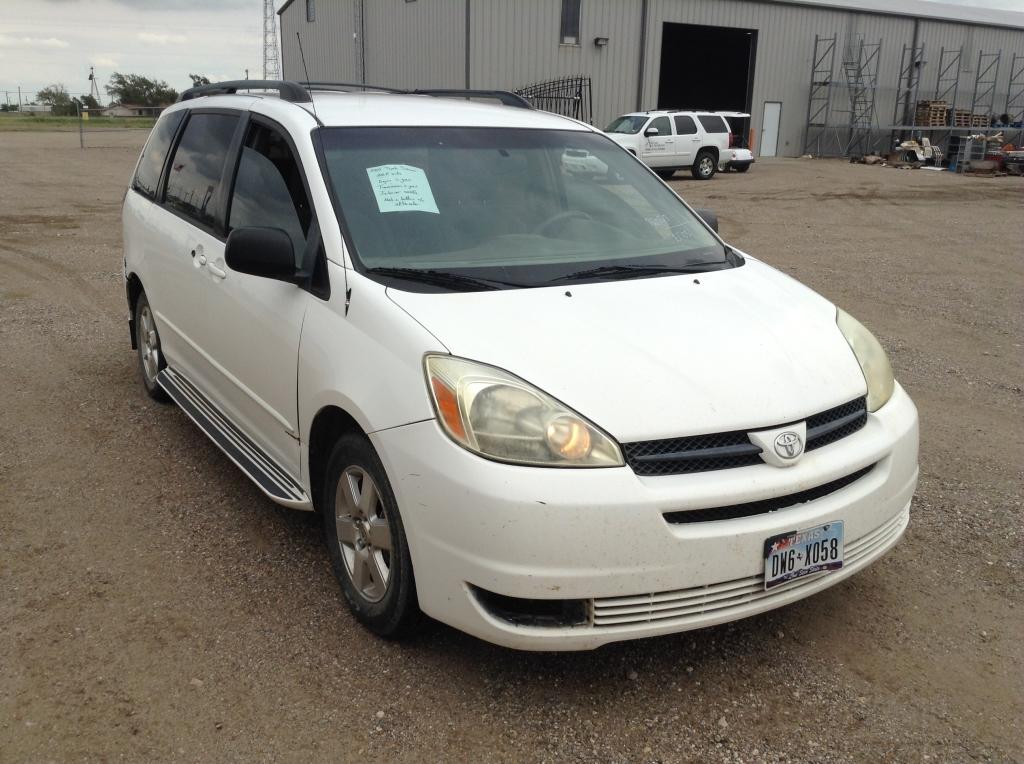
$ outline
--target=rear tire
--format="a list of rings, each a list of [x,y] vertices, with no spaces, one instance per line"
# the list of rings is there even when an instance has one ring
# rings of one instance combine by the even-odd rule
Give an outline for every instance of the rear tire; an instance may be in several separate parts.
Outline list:
[[[324,536],[333,572],[339,583],[346,601],[357,620],[374,633],[385,638],[396,639],[409,636],[419,631],[423,621],[417,598],[413,570],[403,523],[391,486],[378,455],[368,440],[360,433],[350,433],[342,436],[334,446],[327,464],[321,511],[324,524]]]
[[[692,176],[698,180],[710,180],[714,175],[717,168],[717,162],[712,152],[705,150],[701,150],[697,155],[691,170]]]
[[[168,403],[170,398],[157,381],[157,376],[166,366],[153,312],[144,291],[136,300],[134,321],[139,369],[147,395],[154,400],[163,403]]]
[[[666,181],[670,180],[675,174],[675,170],[659,169],[655,169],[655,173],[662,179]]]
[[[740,173],[744,173],[748,171],[750,167],[750,164],[744,165],[734,166],[730,169]]]

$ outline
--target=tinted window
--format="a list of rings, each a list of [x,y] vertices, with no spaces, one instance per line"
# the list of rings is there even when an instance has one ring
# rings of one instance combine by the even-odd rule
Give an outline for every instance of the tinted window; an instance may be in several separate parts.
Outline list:
[[[729,129],[724,119],[718,116],[710,115],[699,115],[697,116],[707,133],[728,133]]]
[[[581,7],[581,0],[562,0],[561,7],[560,34],[560,42],[563,44],[569,44],[574,45],[579,43]]]
[[[238,116],[234,115],[200,113],[191,115],[172,160],[168,176],[166,202],[168,206],[208,226],[216,226],[218,222],[216,203],[227,152],[236,127]]]
[[[311,210],[307,198],[299,166],[288,143],[275,130],[254,123],[249,129],[243,148],[229,213],[229,229],[250,226],[274,227],[286,231],[292,239],[297,267],[301,265],[311,218]]]
[[[150,198],[155,198],[160,177],[169,146],[185,112],[177,111],[163,116],[156,124],[144,148],[136,173],[133,184],[134,189]]]
[[[674,117],[675,126],[677,134],[684,135],[697,133],[697,129],[693,117],[682,115]]]
[[[670,123],[668,117],[663,116],[654,119],[649,126],[649,128],[654,128],[658,130],[658,137],[670,136],[672,133]]]
[[[314,0],[306,0],[306,18],[307,22],[315,22],[315,4]]]

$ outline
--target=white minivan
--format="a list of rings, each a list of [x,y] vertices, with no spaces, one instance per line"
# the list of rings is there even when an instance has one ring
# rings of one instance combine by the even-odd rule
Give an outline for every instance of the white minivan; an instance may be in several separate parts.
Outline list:
[[[252,81],[199,86],[162,114],[141,154],[123,208],[125,286],[143,385],[152,398],[175,402],[270,499],[287,507],[320,513],[330,563],[355,617],[380,636],[414,633],[426,615],[487,640],[520,649],[571,650],[719,624],[791,603],[847,579],[892,549],[906,528],[918,473],[918,416],[878,341],[855,319],[795,280],[733,247],[639,161],[596,129],[531,107],[516,96],[498,91],[345,92],[345,85]]]

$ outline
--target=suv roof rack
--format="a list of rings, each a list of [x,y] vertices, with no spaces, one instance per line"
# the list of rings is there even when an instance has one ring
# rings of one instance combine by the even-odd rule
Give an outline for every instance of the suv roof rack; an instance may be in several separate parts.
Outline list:
[[[308,103],[311,99],[308,90],[295,82],[279,80],[243,80],[239,81],[228,81],[195,86],[184,91],[179,97],[180,102],[207,95],[234,94],[241,90],[277,90],[283,100],[296,103]]]
[[[311,91],[332,91],[349,92],[354,89],[379,91],[392,94],[423,95],[440,97],[489,98],[497,100],[504,105],[519,108],[534,109],[531,103],[520,95],[504,90],[447,89],[420,89],[410,90],[360,83],[316,81],[302,82],[279,80],[242,80],[206,84],[187,89],[179,96],[179,102],[207,95],[234,94],[241,90],[277,90],[283,100],[295,103],[309,103],[311,99]]]

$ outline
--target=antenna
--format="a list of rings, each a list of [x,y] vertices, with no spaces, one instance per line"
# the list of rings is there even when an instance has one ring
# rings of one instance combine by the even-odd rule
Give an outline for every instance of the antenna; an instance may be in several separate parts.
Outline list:
[[[302,45],[300,33],[296,32],[297,39],[307,87],[307,92],[309,92],[311,105],[315,117],[319,122],[319,118],[316,111],[315,102],[312,96],[312,91],[309,84],[310,80]]]
[[[281,78],[276,15],[274,8],[274,0],[264,0],[263,19],[263,80],[277,80]]]

